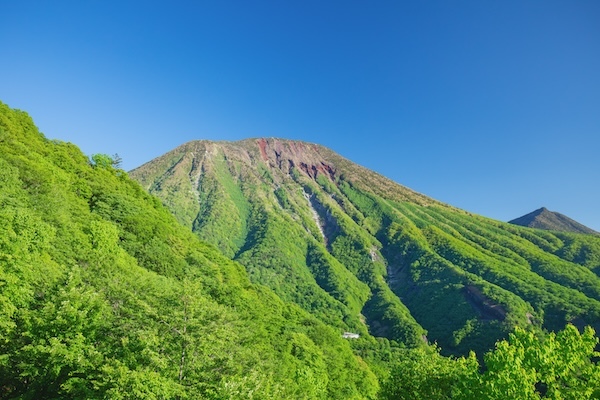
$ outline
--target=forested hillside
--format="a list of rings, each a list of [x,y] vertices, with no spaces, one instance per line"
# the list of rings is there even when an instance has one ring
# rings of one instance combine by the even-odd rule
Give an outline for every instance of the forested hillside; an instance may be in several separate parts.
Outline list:
[[[108,156],[96,156],[90,161],[75,145],[44,138],[25,112],[12,110],[0,102],[0,398],[47,399],[53,398],[212,399],[247,398],[374,398],[379,384],[368,366],[353,353],[348,342],[341,337],[341,331],[333,329],[293,304],[283,301],[264,287],[251,284],[243,268],[200,240],[176,221],[157,199],[150,196],[123,171],[113,167]]]
[[[426,341],[439,343],[444,354],[467,354],[471,349],[481,354],[517,327],[558,331],[570,322],[581,328],[586,325],[600,327],[600,237],[528,229],[470,214],[426,197],[357,165],[325,148],[314,144],[276,139],[254,139],[237,142],[196,141],[188,143],[132,171],[131,175],[169,207],[180,222],[245,266],[252,281],[270,287],[283,299],[292,301],[331,326],[344,330],[390,339],[417,348]]]

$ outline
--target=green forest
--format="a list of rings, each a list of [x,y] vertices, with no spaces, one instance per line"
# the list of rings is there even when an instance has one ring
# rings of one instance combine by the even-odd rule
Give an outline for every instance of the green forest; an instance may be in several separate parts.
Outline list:
[[[600,324],[600,238],[590,235],[542,231],[509,225],[470,214],[428,199],[318,148],[303,149],[305,156],[284,157],[286,148],[269,153],[253,141],[227,148],[202,144],[203,157],[190,158],[188,148],[172,152],[128,174],[119,168],[118,159],[103,154],[85,155],[73,144],[50,139],[41,134],[28,114],[0,103],[0,399],[395,399],[600,399],[600,375],[597,330]],[[359,338],[343,338],[344,332],[357,333]]]

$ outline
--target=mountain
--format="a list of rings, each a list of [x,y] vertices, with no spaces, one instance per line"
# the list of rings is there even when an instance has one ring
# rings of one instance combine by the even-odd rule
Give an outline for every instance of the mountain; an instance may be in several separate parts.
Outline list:
[[[509,223],[517,225],[540,229],[556,231],[570,232],[588,234],[599,234],[599,233],[579,223],[560,213],[551,211],[543,207],[539,209],[518,218],[509,221]]]
[[[180,225],[159,200],[149,195],[123,171],[115,168],[111,157],[95,154],[91,160],[72,144],[43,137],[25,112],[10,109],[0,102],[0,398],[172,399],[289,398],[321,399],[374,398],[379,386],[377,377],[337,329],[331,328],[294,304],[282,300],[266,287],[252,284],[244,268],[197,238],[190,230]],[[367,337],[356,339],[365,348],[375,348],[380,344]]]
[[[269,287],[285,301],[293,302],[331,327],[369,337],[385,338],[409,347],[420,347],[425,342],[437,342],[444,354],[465,354],[472,349],[481,354],[518,326],[536,330],[560,330],[567,324],[600,326],[600,236],[535,230],[478,216],[429,198],[350,161],[322,146],[296,141],[263,138],[232,142],[193,141],[185,144],[131,171],[130,175],[171,210],[179,222],[195,232],[199,238],[215,245],[226,255],[244,266],[252,282]]]
[[[438,347],[426,345],[419,335],[424,330],[410,314],[420,315],[413,301],[408,309],[396,295],[407,287],[403,299],[425,299],[420,292],[435,296],[443,288],[436,279],[446,276],[446,287],[451,277],[436,260],[409,237],[423,227],[412,228],[408,219],[395,221],[393,241],[412,260],[408,275],[392,266],[387,276],[385,267],[393,252],[381,242],[356,264],[352,261],[377,239],[357,229],[331,205],[341,186],[356,205],[353,213],[375,233],[378,222],[379,195],[346,186],[330,165],[321,167],[334,179],[329,183],[305,168],[269,194],[270,185],[252,179],[251,164],[237,164],[238,170],[224,169],[232,160],[204,164],[198,183],[214,189],[198,204],[210,210],[192,226],[213,226],[214,240],[247,264],[243,267],[181,225],[156,197],[149,195],[118,166],[118,161],[102,153],[87,157],[73,144],[44,138],[26,113],[0,105],[0,399],[56,399],[61,398],[110,399],[395,399],[459,399],[516,397],[541,398],[546,392],[560,398],[592,399],[600,397],[600,372],[594,349],[599,340],[589,326],[581,333],[573,324],[556,334],[539,332],[540,321],[546,321],[549,314],[528,315],[523,329],[516,329],[485,356],[485,366],[474,356],[454,358],[440,356]],[[469,320],[470,332],[481,331],[481,325],[511,318],[517,308],[504,308],[496,296],[502,292],[472,275],[458,290],[482,319]],[[397,204],[419,202],[420,207],[445,207],[407,189],[389,185],[388,181],[317,147],[301,152],[304,160],[315,151],[344,166],[346,173],[359,173],[377,183],[372,187],[386,196],[398,196]],[[561,259],[569,259],[588,267],[595,264],[595,239],[580,234],[561,237],[570,244],[556,247]],[[584,310],[586,294],[574,298],[568,319],[594,316]],[[246,219],[236,219],[242,212],[218,201],[227,195],[236,207],[247,204]],[[232,234],[228,242],[226,228],[206,218],[220,211]],[[548,303],[560,305],[558,288],[549,284]],[[277,170],[264,167],[259,176],[277,179]],[[317,181],[331,189],[330,201],[322,197]],[[267,281],[289,300],[250,278]],[[312,193],[294,194],[298,180]],[[367,323],[371,331],[403,341],[371,336],[363,324]],[[295,259],[296,253],[305,243],[305,261]],[[247,180],[238,182],[236,172],[248,169]],[[232,244],[242,225],[247,235]],[[303,300],[288,289],[295,288],[308,297]],[[283,239],[283,247],[271,246],[274,239]],[[309,215],[297,215],[305,204]],[[299,236],[280,237],[282,230]],[[279,208],[273,213],[263,208],[270,205]],[[390,209],[381,209],[382,220]],[[274,146],[299,145],[280,142]],[[411,230],[403,232],[401,222]],[[302,267],[311,267],[304,276]]]

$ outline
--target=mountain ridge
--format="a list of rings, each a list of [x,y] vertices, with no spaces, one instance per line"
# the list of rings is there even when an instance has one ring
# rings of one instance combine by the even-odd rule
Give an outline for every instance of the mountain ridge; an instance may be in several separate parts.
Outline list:
[[[548,210],[545,206],[540,208],[522,216],[509,221],[509,223],[522,226],[540,229],[579,233],[600,235],[600,233],[560,213]]]
[[[484,352],[516,325],[558,330],[568,322],[599,324],[600,318],[599,241],[591,237],[537,232],[469,213],[425,196],[352,162],[322,146],[304,142],[271,138],[255,138],[237,142],[191,141],[130,172],[149,192],[158,196],[183,224],[245,266],[252,280],[267,285],[284,298],[294,302],[332,326],[418,346],[425,339],[437,341],[447,353],[463,354],[473,349]]]
[[[364,173],[369,178],[369,182],[358,181],[365,184],[365,188],[370,188],[374,182],[378,189],[391,185],[400,185],[412,200],[419,198],[427,202],[435,201],[420,193],[401,185],[382,175],[365,167],[354,163],[326,147],[319,144],[298,140],[259,137],[233,141],[191,140],[166,153],[129,171],[134,175],[139,177],[144,182],[143,173],[137,172],[145,169],[144,166],[156,160],[162,159],[175,151],[188,150],[193,153],[198,150],[198,146],[210,146],[214,152],[215,146],[234,147],[242,148],[248,151],[249,160],[257,161],[259,154],[262,161],[268,162],[273,168],[276,164],[279,169],[289,172],[290,168],[296,167],[304,171],[308,176],[313,177],[320,173],[329,174],[331,179],[335,173],[327,162],[330,157],[334,163],[346,167],[350,167],[352,171]],[[298,160],[301,155],[308,156],[308,159]],[[292,163],[285,165],[284,160]],[[307,152],[308,148],[313,152]],[[313,153],[318,154],[316,158]]]

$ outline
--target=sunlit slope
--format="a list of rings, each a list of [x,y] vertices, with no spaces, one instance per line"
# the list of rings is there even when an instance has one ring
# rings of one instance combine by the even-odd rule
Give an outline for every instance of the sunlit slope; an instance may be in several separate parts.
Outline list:
[[[172,216],[159,200],[149,195],[124,172],[111,166],[106,157],[95,158],[93,163],[74,145],[44,138],[26,113],[12,110],[0,102],[0,398],[191,398],[294,398],[321,399],[374,398],[378,384],[374,375],[341,335],[343,331],[332,329],[295,305],[283,301],[265,287],[251,284],[243,267],[222,255],[217,249],[201,241]],[[235,212],[239,223],[232,228],[242,233],[250,215],[240,210]],[[238,234],[229,246],[239,251],[239,245],[247,242],[244,235]]]
[[[218,246],[222,252],[245,265],[252,281],[270,286],[282,298],[293,301],[332,326],[394,339],[414,347],[424,340],[437,341],[446,352],[463,353],[470,349],[487,349],[515,325],[533,325],[553,330],[562,328],[567,323],[600,325],[600,238],[584,235],[552,233],[519,227],[473,215],[426,197],[355,164],[325,148],[314,144],[276,139],[253,139],[237,142],[196,141],[188,143],[132,171],[131,175],[150,192],[158,196],[183,224],[193,229],[199,237]]]

